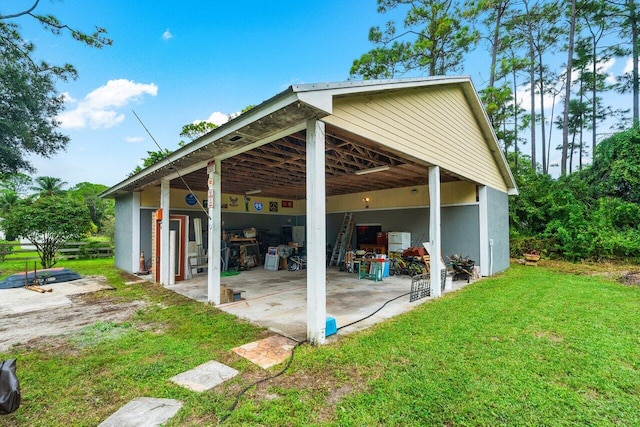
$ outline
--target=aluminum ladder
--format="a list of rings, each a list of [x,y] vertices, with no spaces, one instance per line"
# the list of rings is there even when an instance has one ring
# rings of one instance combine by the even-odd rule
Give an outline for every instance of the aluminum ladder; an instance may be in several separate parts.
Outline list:
[[[344,215],[343,222],[337,235],[335,244],[333,248],[332,255],[329,262],[329,266],[334,265],[338,267],[344,258],[345,251],[351,240],[354,225],[352,220],[353,214],[352,212],[346,212]]]

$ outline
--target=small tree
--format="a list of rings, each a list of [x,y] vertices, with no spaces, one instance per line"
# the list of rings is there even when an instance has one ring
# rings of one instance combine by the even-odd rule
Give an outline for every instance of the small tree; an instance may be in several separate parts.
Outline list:
[[[7,214],[1,224],[6,233],[28,239],[36,248],[43,268],[52,268],[57,262],[55,257],[56,253],[67,241],[83,237],[91,228],[91,220],[88,210],[85,205],[66,197],[48,197],[44,196],[34,201],[28,199],[19,201]]]

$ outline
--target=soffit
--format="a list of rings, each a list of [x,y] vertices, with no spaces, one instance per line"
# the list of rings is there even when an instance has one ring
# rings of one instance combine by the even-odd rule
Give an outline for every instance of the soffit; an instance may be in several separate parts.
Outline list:
[[[329,196],[428,184],[428,164],[419,162],[401,153],[396,153],[369,140],[336,127],[326,125],[325,134],[325,167],[326,195]],[[281,198],[302,199],[306,198],[306,138],[305,131],[300,131],[222,161],[221,176],[222,193],[241,194],[251,190],[261,190],[260,196]],[[202,168],[171,182],[171,187],[201,191],[207,191],[207,178],[206,169]],[[363,175],[356,175],[355,171],[388,165],[389,170]],[[442,182],[460,180],[455,176],[444,171],[440,174]]]

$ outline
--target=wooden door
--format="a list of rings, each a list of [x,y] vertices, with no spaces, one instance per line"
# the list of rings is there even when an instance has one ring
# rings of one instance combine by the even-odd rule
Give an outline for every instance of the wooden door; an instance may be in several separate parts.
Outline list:
[[[169,222],[169,231],[176,231],[175,270],[175,280],[178,281],[184,280],[185,276],[185,256],[187,235],[186,226],[189,218],[185,215],[170,215]],[[155,280],[159,282],[160,274],[160,226],[161,222],[159,219],[156,223],[156,239],[155,243],[156,263],[154,270]]]

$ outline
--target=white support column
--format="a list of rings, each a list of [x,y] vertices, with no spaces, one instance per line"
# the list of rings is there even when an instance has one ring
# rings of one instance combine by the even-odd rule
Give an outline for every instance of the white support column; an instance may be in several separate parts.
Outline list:
[[[438,298],[441,294],[441,279],[440,270],[444,267],[440,261],[442,256],[441,251],[441,208],[440,185],[440,170],[439,166],[434,166],[429,168],[429,178],[428,176],[430,204],[429,207],[430,217],[429,236],[431,251],[430,255],[431,287],[431,295]]]
[[[207,166],[208,176],[208,235],[207,244],[208,264],[207,275],[208,295],[207,299],[209,303],[219,305],[221,301],[220,295],[221,277],[220,265],[221,253],[221,167],[221,161],[216,159]]]
[[[325,123],[315,120],[308,120],[306,134],[306,202],[307,222],[306,226],[307,262],[307,339],[311,344],[316,345],[324,344],[326,340],[326,231],[325,178]]]
[[[160,229],[160,283],[165,286],[169,283],[170,256],[169,252],[170,248],[169,226],[170,222],[170,180],[164,178],[161,182],[160,206],[162,210],[162,217]]]
[[[480,272],[481,276],[489,276],[490,274],[489,244],[488,225],[488,209],[487,186],[479,186],[479,230],[480,258],[479,262],[480,266]]]
[[[131,259],[131,272],[138,272],[140,268],[140,256],[141,252],[140,235],[141,232],[140,227],[140,217],[141,213],[140,206],[140,192],[133,192],[132,207],[132,213],[131,224],[132,236],[131,246],[132,250]],[[152,254],[145,254],[145,256],[149,256]]]

